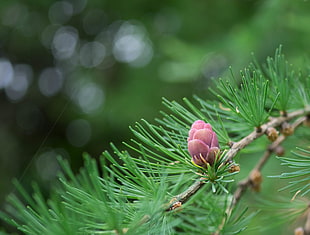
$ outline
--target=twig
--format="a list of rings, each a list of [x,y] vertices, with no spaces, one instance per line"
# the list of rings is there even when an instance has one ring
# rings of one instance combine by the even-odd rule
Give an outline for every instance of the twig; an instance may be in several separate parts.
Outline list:
[[[187,190],[176,196],[171,200],[168,206],[165,210],[168,211],[174,210],[175,209],[183,204],[193,195],[204,185],[204,181],[200,179],[198,179],[194,184],[190,186]]]
[[[306,222],[304,227],[304,231],[306,235],[309,235],[310,233],[310,210],[308,209],[307,217]]]
[[[248,187],[259,187],[262,179],[260,178],[258,183],[259,185],[256,185],[256,182],[253,182],[253,173],[258,173],[260,177],[261,177],[260,172],[263,167],[272,154],[281,143],[285,140],[287,136],[283,135],[281,135],[271,144],[268,147],[261,158],[260,159],[249,174],[248,177],[241,181],[240,181],[236,190],[234,193],[233,198],[231,204],[227,209],[226,212],[226,216],[219,227],[217,232],[212,235],[218,235],[229,218],[232,212],[232,211]],[[298,118],[292,125],[292,129],[293,131],[306,120],[307,116],[305,116]]]
[[[284,135],[280,135],[273,143],[269,145],[267,149],[261,158],[258,162],[254,167],[251,172],[247,178],[239,182],[239,185],[234,194],[232,205],[233,208],[235,205],[239,200],[242,195],[248,187],[252,185],[252,183],[253,183],[251,178],[252,172],[256,171],[260,172],[263,167],[271,155],[275,150],[275,149],[288,137]],[[300,125],[301,125],[306,118],[305,116],[298,118],[292,125],[292,129],[294,130]]]
[[[303,227],[299,227],[294,230],[294,235],[310,235],[310,206],[309,204],[306,212],[306,218],[305,225]]]
[[[238,142],[236,142],[232,145],[230,150],[226,153],[227,162],[232,161],[232,160],[238,152],[252,142],[257,138],[265,134],[265,133],[268,128],[281,126],[281,124],[294,118],[303,115],[309,114],[310,112],[310,107],[306,107],[305,109],[301,109],[287,114],[286,116],[282,116],[270,119],[272,120],[263,125],[258,129],[254,131],[247,136],[242,139]]]
[[[275,117],[271,118],[271,120],[239,141],[232,144],[231,148],[228,151],[225,156],[226,160],[226,163],[230,162],[235,157],[238,152],[256,139],[264,134],[268,128],[273,127],[279,127],[282,123],[303,115],[305,116],[310,114],[310,106],[303,109],[297,110],[293,112],[289,113],[285,116]],[[165,208],[166,211],[170,211],[175,209],[179,207],[189,199],[193,195],[204,185],[204,181],[198,180],[186,190],[182,193],[176,196],[170,201],[169,206]],[[274,142],[266,151],[271,153],[265,153],[261,160],[257,165],[257,169],[260,169],[265,163],[276,146],[278,146],[285,138],[283,140],[279,139],[280,142],[276,145]],[[249,181],[245,180],[240,182],[238,187],[235,193],[235,197],[234,198],[237,202],[245,189],[246,189],[248,182]]]

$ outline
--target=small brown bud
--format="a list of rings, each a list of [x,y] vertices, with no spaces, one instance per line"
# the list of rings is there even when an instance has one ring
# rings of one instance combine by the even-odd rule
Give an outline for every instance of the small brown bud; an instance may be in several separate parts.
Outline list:
[[[294,235],[304,235],[304,229],[301,227],[299,227],[294,230]]]
[[[269,127],[268,129],[267,127],[266,134],[267,136],[270,141],[274,142],[278,137],[278,131],[273,127]]]
[[[294,130],[292,126],[288,122],[284,122],[283,124],[282,122],[281,129],[281,133],[285,136],[289,136],[293,134]]]
[[[283,147],[279,145],[279,146],[276,147],[274,151],[275,152],[277,156],[283,156],[285,154],[285,150],[284,147]]]
[[[254,191],[259,192],[261,188],[262,178],[261,172],[258,170],[253,170],[250,175],[251,185],[252,183],[252,188]]]
[[[169,209],[171,211],[181,207],[182,205],[182,203],[178,201],[174,203],[173,203]]]
[[[240,166],[236,164],[232,164],[229,168],[228,171],[229,173],[238,172],[240,171]]]

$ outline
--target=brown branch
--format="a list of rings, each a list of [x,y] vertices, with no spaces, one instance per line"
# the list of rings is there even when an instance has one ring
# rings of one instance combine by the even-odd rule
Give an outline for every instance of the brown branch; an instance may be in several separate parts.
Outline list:
[[[222,229],[226,222],[229,218],[235,206],[247,189],[247,188],[252,187],[254,190],[259,191],[260,186],[262,178],[260,172],[263,167],[272,154],[276,149],[276,148],[288,137],[284,135],[280,135],[272,144],[269,145],[263,155],[255,166],[249,174],[248,177],[241,181],[240,181],[236,190],[234,193],[233,198],[231,204],[227,209],[226,212],[226,216],[223,220],[217,231],[212,235],[219,235]],[[292,131],[293,131],[307,119],[307,118],[308,117],[304,116],[299,118],[291,125]]]
[[[268,122],[245,137],[238,142],[233,143],[233,144],[230,149],[226,154],[227,162],[231,161],[239,151],[245,147],[259,137],[265,134],[265,133],[268,128],[281,126],[281,124],[299,116],[304,115],[306,115],[310,113],[310,107],[306,107],[305,109],[301,109],[287,114],[286,116],[282,116],[270,119],[272,120]]]
[[[299,227],[294,230],[294,235],[310,235],[310,206],[309,204],[306,212],[306,218],[305,225],[303,227]]]
[[[165,208],[165,211],[170,211],[175,209],[179,207],[187,201],[188,201],[190,197],[196,193],[204,184],[204,182],[202,179],[198,179],[195,183],[190,186],[187,190],[178,195],[173,198],[172,199],[169,204],[168,207]]]
[[[309,235],[310,233],[310,210],[308,209],[307,217],[306,222],[304,227],[304,231],[306,235]]]
[[[231,148],[228,151],[225,156],[226,160],[226,163],[231,162],[238,152],[252,142],[257,138],[265,134],[266,130],[271,127],[278,127],[283,123],[295,118],[303,115],[305,116],[310,114],[310,106],[303,109],[297,110],[293,112],[286,114],[288,115],[277,117],[272,117],[270,121],[263,125],[258,129],[250,133],[250,134],[239,141],[232,144]],[[186,190],[182,193],[171,199],[169,205],[165,207],[165,211],[170,211],[175,209],[179,207],[183,204],[193,195],[204,185],[204,181],[198,180]],[[267,151],[271,153],[265,153],[261,160],[256,166],[259,171],[268,159],[270,155],[274,150],[274,148],[280,144],[285,138],[281,140],[282,136],[278,141],[280,141],[279,144],[277,141],[270,145]],[[239,187],[237,189],[235,193],[235,197],[234,198],[237,202],[245,189],[249,183],[248,180],[244,180],[239,183]]]
[[[239,182],[239,185],[234,194],[232,205],[232,207],[234,207],[248,187],[253,186],[253,172],[260,172],[265,164],[272,154],[276,149],[276,148],[288,137],[284,135],[280,135],[273,143],[269,145],[267,149],[256,165],[254,167],[247,178]],[[308,117],[304,116],[299,118],[293,123],[291,127],[292,127],[293,131],[307,119],[307,118]]]

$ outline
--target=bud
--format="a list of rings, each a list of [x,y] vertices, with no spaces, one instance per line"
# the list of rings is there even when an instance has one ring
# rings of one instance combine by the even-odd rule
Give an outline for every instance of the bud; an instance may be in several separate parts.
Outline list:
[[[299,227],[294,230],[294,235],[304,235],[304,229],[301,227]]]
[[[284,122],[283,124],[282,122],[281,129],[281,133],[285,136],[289,136],[293,134],[294,130],[292,126],[288,122]]]
[[[261,172],[260,171],[255,169],[255,170],[252,171],[250,175],[251,185],[253,190],[257,192],[259,192],[261,188],[262,178]]]
[[[269,140],[273,142],[278,138],[278,134],[277,130],[273,127],[269,127],[268,129],[267,127],[266,134]]]
[[[218,139],[216,133],[212,129],[211,125],[201,120],[198,120],[193,123],[189,132],[188,145],[188,150],[192,158],[192,162],[196,165],[203,167],[207,167],[207,164],[213,165],[217,154],[219,153],[219,146]]]
[[[174,210],[181,207],[182,205],[182,203],[178,201],[174,203],[173,203],[169,209],[170,211],[173,210]]]
[[[240,166],[236,164],[232,164],[229,168],[228,171],[229,173],[238,172],[240,171]]]
[[[285,148],[284,150],[283,146],[280,145],[276,147],[274,151],[275,152],[277,156],[283,156],[285,153]]]

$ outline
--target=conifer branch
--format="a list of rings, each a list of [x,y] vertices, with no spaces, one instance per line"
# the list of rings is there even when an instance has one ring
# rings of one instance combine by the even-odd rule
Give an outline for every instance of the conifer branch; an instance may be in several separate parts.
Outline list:
[[[248,187],[252,187],[255,182],[253,182],[253,173],[256,172],[260,172],[263,167],[272,154],[276,149],[276,148],[288,137],[284,135],[280,135],[273,143],[269,145],[261,158],[258,162],[254,167],[247,178],[239,182],[239,185],[234,194],[233,200],[232,203],[232,207],[234,207]],[[292,124],[292,127],[293,131],[307,119],[306,115],[299,118]]]
[[[247,136],[242,139],[238,142],[233,143],[230,149],[226,154],[227,162],[230,162],[236,155],[239,151],[251,143],[256,139],[261,136],[265,134],[266,130],[269,128],[274,127],[274,128],[279,126],[283,123],[288,121],[299,116],[306,115],[310,114],[310,106],[307,106],[306,108],[294,111],[295,112],[287,113],[286,115],[278,117],[272,117],[270,118],[271,120],[265,124],[259,127],[254,131]]]
[[[279,127],[283,123],[300,116],[303,116],[298,119],[292,124],[292,128],[294,129],[298,126],[305,120],[306,120],[306,116],[310,114],[310,107],[306,107],[306,108],[287,113],[283,116],[277,117],[272,117],[270,121],[258,128],[247,136],[242,139],[238,142],[233,143],[230,150],[225,155],[227,163],[232,161],[232,160],[237,153],[259,137],[265,134],[266,130],[271,127]],[[204,181],[198,179],[194,184],[190,186],[187,190],[171,199],[168,207],[165,207],[165,211],[170,211],[175,209],[179,207],[187,201],[192,196],[204,185]],[[251,172],[256,171],[260,171],[261,169],[275,149],[278,146],[286,139],[286,136],[282,135],[279,138],[269,146],[263,156],[258,163]],[[246,179],[241,181],[237,189],[234,194],[231,210],[235,205],[238,201],[251,182],[250,176]]]
[[[165,210],[166,211],[170,211],[175,209],[179,207],[187,201],[188,201],[190,197],[194,195],[204,184],[204,182],[202,179],[198,179],[195,183],[190,186],[187,190],[174,197],[170,202],[167,209],[166,207]]]
[[[247,189],[247,188],[252,187],[255,191],[259,191],[262,178],[261,179],[261,174],[260,172],[263,167],[272,154],[276,149],[287,137],[286,135],[280,135],[273,143],[269,145],[263,155],[258,162],[254,167],[249,174],[247,178],[239,182],[238,187],[235,191],[233,197],[231,204],[227,209],[226,211],[226,215],[227,215],[223,220],[218,230],[214,235],[218,235],[222,229],[226,221],[230,216],[232,212],[232,211],[240,199]],[[297,119],[291,126],[293,131],[307,119],[307,116],[302,116]],[[294,112],[292,116],[292,112],[290,116],[291,118],[295,117],[295,113],[297,116],[297,111],[296,113]],[[310,222],[310,211],[309,213],[309,224]]]

